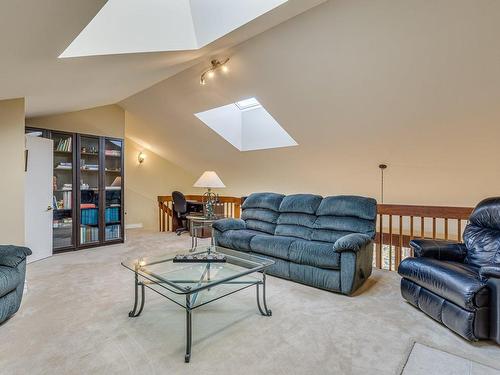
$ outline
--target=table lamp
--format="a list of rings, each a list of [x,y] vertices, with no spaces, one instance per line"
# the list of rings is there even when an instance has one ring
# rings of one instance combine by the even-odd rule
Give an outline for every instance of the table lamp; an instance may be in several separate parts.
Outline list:
[[[225,185],[214,171],[205,171],[201,176],[195,183],[192,187],[205,188],[207,189],[203,196],[203,202],[205,206],[206,216],[209,218],[214,218],[215,216],[214,209],[215,205],[218,201],[218,196],[210,190],[213,188],[225,188]]]

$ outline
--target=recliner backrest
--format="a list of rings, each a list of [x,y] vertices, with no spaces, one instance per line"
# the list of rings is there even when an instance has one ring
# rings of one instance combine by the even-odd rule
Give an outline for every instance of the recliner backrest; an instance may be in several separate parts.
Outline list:
[[[334,243],[342,236],[353,233],[363,233],[375,239],[376,227],[377,205],[376,199],[357,196],[331,196],[323,199],[316,213],[317,217],[312,234],[311,239],[317,241],[331,242]]]
[[[316,212],[322,200],[322,197],[318,195],[306,194],[296,194],[286,196],[282,201],[279,208],[280,213],[275,232],[276,235],[300,238],[306,240],[311,240],[311,237],[316,219]]]
[[[478,204],[469,218],[469,222],[464,231],[464,240],[467,250],[466,263],[479,267],[489,265],[495,263],[500,263],[500,197],[486,198]]]
[[[263,192],[265,193],[254,193],[247,197],[242,205],[242,213],[241,218],[245,220],[247,229],[255,230],[271,234],[275,233],[276,224],[279,216],[279,208],[282,201],[285,196],[282,194]]]

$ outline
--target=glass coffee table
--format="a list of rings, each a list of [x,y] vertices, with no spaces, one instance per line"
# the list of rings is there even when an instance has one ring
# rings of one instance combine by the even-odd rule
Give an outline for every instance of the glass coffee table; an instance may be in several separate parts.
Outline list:
[[[187,250],[182,253],[190,256],[219,253],[226,256],[226,263],[174,263],[173,258],[147,257],[123,261],[122,265],[134,273],[134,283],[135,299],[133,309],[129,313],[129,317],[138,317],[144,308],[145,298],[145,287],[159,294],[182,308],[186,310],[186,334],[187,332],[185,362],[189,362],[191,357],[192,335],[192,310],[252,286],[256,285],[257,307],[263,316],[271,317],[272,313],[266,303],[266,268],[275,263],[271,260],[215,246],[202,246],[196,248],[194,252]]]

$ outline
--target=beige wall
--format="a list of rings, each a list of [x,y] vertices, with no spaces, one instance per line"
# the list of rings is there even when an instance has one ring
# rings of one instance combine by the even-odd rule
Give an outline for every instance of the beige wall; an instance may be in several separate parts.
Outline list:
[[[25,145],[24,134],[25,118],[24,99],[0,100],[0,158],[2,165],[1,169],[3,182],[1,190],[2,194],[2,201],[0,213],[0,243],[5,244],[10,244],[23,245],[25,240],[24,205],[24,185],[25,181],[24,162],[24,155]]]
[[[109,105],[85,110],[41,117],[29,118],[25,122],[29,126],[86,134],[122,138],[125,138],[125,115],[123,109],[117,105]]]
[[[27,125],[50,129],[106,136],[111,136],[125,139],[125,169],[124,173],[125,189],[125,209],[126,213],[125,220],[125,225],[141,225],[146,228],[154,230],[157,226],[157,196],[168,194],[177,189],[186,191],[186,187],[193,184],[193,177],[178,167],[156,154],[154,150],[139,140],[128,138],[126,134],[126,128],[132,126],[137,128],[136,119],[128,114],[118,105],[110,105],[81,111],[27,119]],[[141,166],[138,162],[137,155],[142,151],[147,155],[147,159]]]
[[[125,143],[126,154],[125,164],[126,172],[125,176],[126,186],[125,194],[126,210],[126,225],[139,224],[148,229],[157,229],[158,226],[157,195],[170,195],[173,190],[180,190],[186,192],[190,192],[190,187],[195,181],[194,177],[179,167],[173,164],[157,154],[144,143],[140,144],[133,140],[127,137]],[[139,126],[133,116],[126,113],[126,127],[133,126]],[[140,165],[137,157],[141,151],[146,155],[146,160]]]
[[[127,136],[142,140],[163,157],[174,162],[196,176],[206,169],[215,169],[228,187],[220,193],[242,195],[253,191],[306,192],[325,194],[361,194],[379,198],[380,175],[378,164],[383,162],[389,165],[386,175],[386,203],[446,205],[473,205],[485,196],[499,195],[500,177],[498,140],[500,136],[500,50],[498,46],[500,2],[459,0],[420,1],[364,0],[334,0],[319,6],[246,42],[221,56],[231,56],[229,75],[217,77],[205,86],[199,86],[199,76],[206,64],[189,69],[123,101],[121,105],[139,120],[127,129]],[[298,147],[250,152],[239,152],[195,118],[194,113],[249,97],[255,95],[268,110],[298,143]]]

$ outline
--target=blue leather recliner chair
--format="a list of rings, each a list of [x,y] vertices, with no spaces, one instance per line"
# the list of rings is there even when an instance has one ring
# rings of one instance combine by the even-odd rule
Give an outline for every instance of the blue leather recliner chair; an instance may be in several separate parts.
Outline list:
[[[284,195],[273,193],[254,193],[243,202],[241,219],[222,219],[213,224],[214,237],[216,245],[271,259],[276,263],[267,270],[269,274],[299,282],[319,288],[351,295],[368,279],[372,272],[373,248],[376,226],[377,203],[374,199],[354,196],[339,196],[325,197],[309,194]]]
[[[24,247],[0,245],[0,324],[17,312],[20,306],[23,294],[25,280],[26,264],[26,257],[32,253],[30,249]]]
[[[410,241],[415,257],[404,259],[397,270],[401,276],[401,294],[407,301],[450,329],[468,340],[491,339],[500,344],[500,197],[485,199],[475,208],[464,231],[464,243],[459,243],[451,241],[422,239]]]

